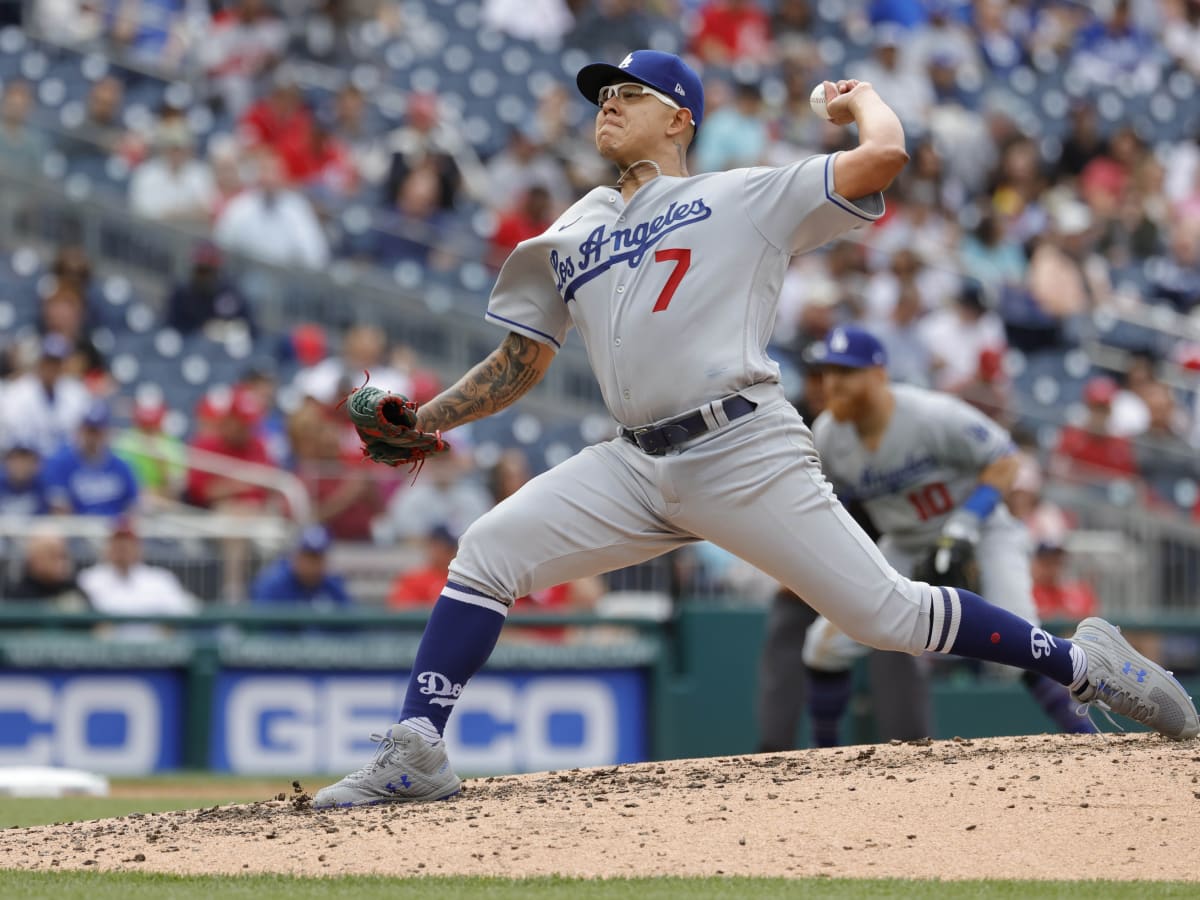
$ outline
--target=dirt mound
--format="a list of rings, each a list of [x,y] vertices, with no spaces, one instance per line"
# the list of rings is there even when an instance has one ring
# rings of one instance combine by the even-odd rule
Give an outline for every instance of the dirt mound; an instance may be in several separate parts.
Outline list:
[[[1177,743],[1143,735],[1110,737],[1058,735],[868,746],[784,754],[678,761],[470,780],[461,795],[443,803],[316,812],[298,782],[264,802],[155,814],[138,814],[101,821],[0,831],[0,868],[81,868],[196,873],[278,872],[311,875],[357,874],[529,876],[554,873],[573,876],[708,875],[1083,879],[1087,878],[1200,880],[1200,741]]]

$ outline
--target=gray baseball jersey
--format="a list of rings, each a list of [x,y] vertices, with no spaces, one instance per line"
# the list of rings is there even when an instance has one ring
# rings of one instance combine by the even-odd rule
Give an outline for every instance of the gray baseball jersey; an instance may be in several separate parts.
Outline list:
[[[864,446],[853,423],[838,423],[828,411],[817,418],[812,432],[826,473],[842,502],[860,501],[879,531],[893,540],[903,552],[914,553],[929,547],[939,535],[948,517],[976,488],[980,471],[992,462],[1015,451],[1010,435],[1003,428],[957,397],[897,383],[891,387],[895,401],[894,413],[878,446],[873,452]],[[992,516],[1008,517],[1007,509],[1000,503]]]
[[[505,263],[489,304],[488,318],[510,330],[558,347],[571,326],[578,327],[611,413],[629,428],[700,410],[712,429],[656,457],[619,438],[591,446],[535,478],[479,519],[463,535],[450,579],[472,591],[467,600],[504,614],[514,598],[566,581],[633,565],[698,540],[710,540],[788,586],[855,639],[875,646],[920,654],[931,630],[932,587],[903,578],[842,508],[821,472],[811,433],[784,395],[776,367],[765,352],[788,259],[883,214],[880,194],[851,204],[833,190],[833,156],[819,156],[777,169],[753,168],[686,178],[658,176],[639,188],[627,204],[616,189],[598,188],[579,201],[543,234],[520,245]],[[735,391],[755,405],[753,412],[731,421],[716,415],[719,400]]]
[[[765,352],[773,329],[780,288],[792,255],[812,249],[883,214],[881,194],[851,204],[833,191],[833,154],[777,168],[760,167],[686,177],[659,176],[642,186],[627,204],[617,188],[597,187],[573,205],[544,233],[519,245],[503,266],[489,302],[488,318],[509,329],[559,348],[571,326],[578,328],[610,412],[619,423],[631,428],[678,415],[756,383],[779,380],[779,368]]]

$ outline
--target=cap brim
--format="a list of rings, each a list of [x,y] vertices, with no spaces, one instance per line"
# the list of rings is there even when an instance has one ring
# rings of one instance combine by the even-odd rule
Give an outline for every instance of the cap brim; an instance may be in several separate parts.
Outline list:
[[[877,367],[881,364],[868,361],[864,361],[857,357],[835,353],[829,353],[814,360],[814,364],[822,366],[835,366],[844,368],[861,369]]]
[[[578,88],[587,101],[599,106],[598,97],[599,91],[602,87],[619,81],[624,82],[634,82],[654,87],[644,80],[633,75],[628,71],[608,63],[593,63],[583,67],[577,75],[576,82]]]

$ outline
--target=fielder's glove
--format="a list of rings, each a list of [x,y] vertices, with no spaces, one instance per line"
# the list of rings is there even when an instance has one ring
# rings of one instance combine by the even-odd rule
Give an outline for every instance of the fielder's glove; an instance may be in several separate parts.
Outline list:
[[[387,392],[375,387],[364,385],[351,393],[344,401],[349,417],[363,442],[362,454],[373,461],[391,466],[409,464],[418,470],[428,456],[448,450],[449,446],[443,439],[440,432],[424,432],[416,429],[417,404],[402,395]]]
[[[978,593],[980,585],[978,564],[976,558],[975,547],[979,539],[980,524],[977,516],[961,511],[950,517],[936,543],[914,568],[912,579],[933,584],[960,588]]]

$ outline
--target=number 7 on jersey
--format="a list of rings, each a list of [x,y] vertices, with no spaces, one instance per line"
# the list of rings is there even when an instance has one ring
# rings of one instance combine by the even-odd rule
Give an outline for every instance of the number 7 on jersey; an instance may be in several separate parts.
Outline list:
[[[657,312],[665,310],[668,306],[682,279],[690,267],[691,249],[664,249],[655,252],[655,262],[673,261],[675,265],[651,312]]]

